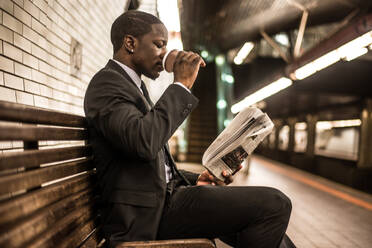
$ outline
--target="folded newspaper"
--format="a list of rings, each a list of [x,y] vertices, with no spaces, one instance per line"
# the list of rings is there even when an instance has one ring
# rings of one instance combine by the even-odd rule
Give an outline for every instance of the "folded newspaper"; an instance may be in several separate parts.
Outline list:
[[[232,174],[237,170],[242,163],[254,150],[267,135],[270,134],[274,126],[270,118],[258,108],[245,108],[236,116],[224,130],[208,148],[205,152],[202,159],[202,164],[216,177],[221,180],[224,180],[221,174],[224,170]]]

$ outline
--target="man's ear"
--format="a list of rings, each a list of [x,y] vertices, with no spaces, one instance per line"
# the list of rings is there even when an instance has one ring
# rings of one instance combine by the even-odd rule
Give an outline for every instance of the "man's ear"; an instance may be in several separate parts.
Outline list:
[[[127,52],[131,54],[134,53],[136,46],[137,48],[137,43],[138,41],[134,36],[130,35],[126,35],[125,37],[124,35],[123,42],[123,46]]]

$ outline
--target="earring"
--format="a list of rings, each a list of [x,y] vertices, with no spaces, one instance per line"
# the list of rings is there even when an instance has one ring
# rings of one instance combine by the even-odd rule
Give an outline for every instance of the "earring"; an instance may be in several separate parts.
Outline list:
[[[130,50],[131,53],[135,53],[134,52],[133,48],[132,50]]]

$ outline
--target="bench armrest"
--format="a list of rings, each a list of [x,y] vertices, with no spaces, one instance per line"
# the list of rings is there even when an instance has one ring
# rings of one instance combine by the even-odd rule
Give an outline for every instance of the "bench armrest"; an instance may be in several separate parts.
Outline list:
[[[146,241],[124,242],[116,246],[116,248],[151,248],[185,248],[215,248],[214,244],[211,240],[207,239],[181,239],[177,240],[168,240]]]

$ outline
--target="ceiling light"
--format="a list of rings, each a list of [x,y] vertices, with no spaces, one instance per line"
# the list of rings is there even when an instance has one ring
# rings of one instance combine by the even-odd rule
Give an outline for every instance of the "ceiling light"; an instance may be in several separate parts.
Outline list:
[[[362,48],[354,49],[354,51],[350,51],[349,54],[348,53],[345,57],[345,60],[350,61],[367,53],[368,51],[368,49],[364,47]]]
[[[307,64],[302,67],[301,67],[294,72],[295,78],[301,80],[315,73],[316,71],[316,70],[315,66],[311,63]]]
[[[218,101],[217,104],[217,108],[220,109],[225,109],[227,105],[227,102],[223,99],[222,99]]]
[[[224,82],[225,81],[230,84],[233,84],[234,82],[234,77],[232,75],[223,73],[221,74],[221,78]]]
[[[234,59],[234,63],[237,64],[241,64],[251,51],[253,49],[254,45],[252,42],[246,42],[243,46],[239,51],[235,57]]]
[[[292,84],[292,80],[289,79],[285,77],[283,77],[273,82],[267,86],[259,90],[248,96],[238,103],[233,105],[231,109],[232,113],[234,113],[234,114],[239,112],[246,107],[248,107],[282,90],[286,88]]]
[[[345,60],[349,61],[363,55],[368,52],[367,45],[372,50],[372,31],[371,31],[353,40],[330,52],[307,64],[295,70],[293,74],[290,75],[294,75],[294,79],[298,79],[301,80],[337,62],[341,59],[345,59]]]
[[[372,31],[369,32],[349,42],[338,48],[341,54],[345,52],[346,54],[348,50],[352,50],[355,48],[360,48],[365,47],[371,44],[372,44]]]
[[[243,63],[243,60],[239,58],[235,57],[234,59],[234,63],[237,65],[239,65]]]
[[[225,61],[224,56],[220,55],[216,56],[215,60],[217,65],[223,65]]]
[[[313,64],[317,72],[339,61],[340,58],[338,52],[335,50],[324,55],[313,61]]]
[[[280,44],[287,47],[288,45],[289,47],[289,40],[287,35],[282,33],[278,34],[274,36],[274,40],[275,40]]]
[[[207,58],[209,55],[208,51],[204,50],[202,52],[201,50],[201,55],[203,58]]]

